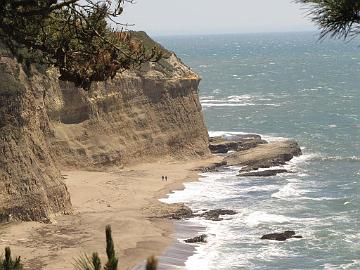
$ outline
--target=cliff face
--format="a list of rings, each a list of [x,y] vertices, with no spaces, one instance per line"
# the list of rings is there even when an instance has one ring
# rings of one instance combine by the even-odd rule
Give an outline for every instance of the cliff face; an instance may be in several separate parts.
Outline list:
[[[62,213],[71,211],[70,199],[66,187],[62,182],[60,173],[51,157],[46,137],[50,132],[49,120],[42,99],[47,79],[35,76],[31,80],[13,59],[1,56],[0,61],[0,221],[8,218],[12,215],[15,219],[30,220],[38,220],[47,221],[56,213]]]
[[[110,165],[123,165],[144,160],[172,157],[186,159],[204,155],[208,153],[208,140],[198,96],[199,77],[180,62],[173,54],[166,62],[172,67],[166,69],[167,73],[163,72],[158,65],[143,67],[142,71],[130,71],[119,74],[111,81],[95,84],[89,92],[74,88],[71,83],[61,83],[61,97],[62,106],[54,110],[52,105],[53,101],[49,98],[47,107],[51,116],[51,123],[54,129],[54,135],[51,139],[51,148],[58,161],[63,165],[86,167]],[[57,95],[53,95],[57,100]]]
[[[178,159],[190,159],[208,154],[208,137],[198,97],[199,78],[172,53],[155,65],[146,65],[137,71],[127,71],[106,82],[94,84],[88,92],[76,88],[70,83],[57,81],[57,72],[49,69],[46,75],[36,72],[31,76],[27,76],[19,65],[12,58],[5,56],[0,57],[0,166],[0,219],[11,213],[14,218],[25,220],[46,220],[55,214],[71,211],[70,199],[65,186],[62,182],[59,169],[63,167],[73,167],[90,168],[114,165],[121,166],[133,163],[170,157]]]

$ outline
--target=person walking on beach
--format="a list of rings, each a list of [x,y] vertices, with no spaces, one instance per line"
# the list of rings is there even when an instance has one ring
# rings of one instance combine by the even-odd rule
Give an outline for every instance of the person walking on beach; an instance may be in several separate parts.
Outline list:
[[[167,181],[167,176],[165,176],[165,181]]]
[[[162,176],[162,181],[164,181],[164,176]]]

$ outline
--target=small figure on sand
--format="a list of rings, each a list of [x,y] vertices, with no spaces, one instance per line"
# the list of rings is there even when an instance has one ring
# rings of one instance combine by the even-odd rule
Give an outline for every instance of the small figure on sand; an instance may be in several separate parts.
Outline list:
[[[165,176],[165,181],[167,181],[167,176]]]
[[[162,176],[162,181],[164,181],[164,176]]]

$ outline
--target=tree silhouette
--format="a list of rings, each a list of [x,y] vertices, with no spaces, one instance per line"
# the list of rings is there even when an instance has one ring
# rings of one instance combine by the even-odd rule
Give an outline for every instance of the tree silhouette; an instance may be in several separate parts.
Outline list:
[[[147,50],[140,41],[130,32],[123,31],[126,25],[117,22],[116,19],[123,13],[123,7],[126,2],[132,3],[133,0],[0,0],[0,42],[8,48],[20,62],[52,65],[58,68],[60,72],[60,79],[74,82],[78,86],[88,89],[93,81],[102,81],[112,77],[119,71],[135,67],[149,61],[158,61],[161,57],[161,51],[156,47]],[[110,26],[110,21],[116,28]]]
[[[356,37],[360,34],[360,0],[297,0],[294,2],[305,4],[309,12],[308,14],[311,18],[318,26],[321,30],[321,38],[328,36],[336,38],[342,38],[344,39]]]

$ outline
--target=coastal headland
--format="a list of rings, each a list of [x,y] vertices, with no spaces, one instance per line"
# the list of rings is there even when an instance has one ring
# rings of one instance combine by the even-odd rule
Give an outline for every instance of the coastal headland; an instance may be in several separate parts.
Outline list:
[[[25,222],[15,222],[3,224],[1,228],[0,244],[12,247],[14,254],[21,254],[23,260],[28,269],[47,269],[51,270],[72,269],[74,260],[85,253],[90,254],[95,251],[105,256],[104,232],[105,225],[111,224],[113,231],[113,235],[120,264],[120,269],[130,269],[141,263],[150,255],[160,256],[176,241],[175,234],[174,220],[190,218],[196,214],[182,204],[164,204],[158,200],[175,190],[182,189],[185,182],[198,180],[200,172],[218,170],[227,165],[228,159],[235,163],[234,155],[246,157],[246,163],[240,158],[236,164],[241,167],[246,164],[259,164],[259,162],[278,162],[277,166],[286,162],[281,158],[295,152],[299,154],[300,148],[292,141],[287,141],[268,143],[262,140],[260,144],[255,144],[249,149],[232,152],[227,155],[211,155],[207,157],[189,161],[182,161],[166,160],[129,166],[122,169],[108,169],[100,171],[78,170],[61,171],[63,179],[67,187],[72,201],[73,214],[59,216],[51,223]],[[231,214],[230,210],[210,209],[209,214],[201,217],[217,221],[224,214]],[[234,138],[230,141],[243,144],[248,142],[249,137]],[[167,181],[163,180],[161,176],[167,176]],[[222,143],[229,142],[226,138]],[[179,255],[185,261],[186,257]],[[193,251],[190,245],[189,250]]]
[[[162,203],[158,200],[174,190],[183,188],[183,182],[198,180],[198,172],[217,170],[224,166],[241,166],[239,177],[260,174],[286,173],[282,171],[273,171],[271,167],[282,165],[302,152],[296,142],[288,141],[270,143],[265,141],[258,135],[229,136],[209,138],[205,124],[198,92],[200,77],[178,59],[175,54],[164,49],[164,57],[159,63],[143,65],[140,70],[132,70],[119,74],[111,81],[95,83],[89,91],[77,88],[73,84],[59,81],[57,71],[53,69],[40,70],[34,67],[30,75],[9,52],[0,50],[0,249],[10,245],[14,255],[21,256],[26,269],[42,269],[55,270],[72,269],[74,260],[84,253],[98,252],[105,255],[104,227],[111,224],[121,269],[130,269],[150,255],[161,255],[174,241],[174,227],[171,219],[189,218],[195,214],[183,204],[169,205]],[[209,209],[209,212],[200,217],[221,221],[221,214],[231,213],[231,210]],[[142,38],[151,44],[151,40],[142,32]]]

